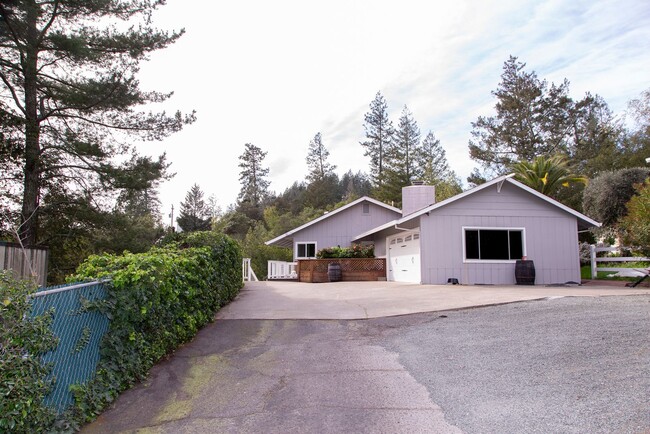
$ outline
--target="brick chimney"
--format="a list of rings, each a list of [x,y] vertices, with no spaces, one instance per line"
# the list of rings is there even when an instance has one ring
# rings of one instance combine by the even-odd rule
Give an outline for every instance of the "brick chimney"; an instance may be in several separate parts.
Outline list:
[[[420,210],[435,203],[435,186],[429,185],[425,185],[423,181],[413,181],[411,186],[403,187],[402,190],[402,215],[406,216],[412,213]]]

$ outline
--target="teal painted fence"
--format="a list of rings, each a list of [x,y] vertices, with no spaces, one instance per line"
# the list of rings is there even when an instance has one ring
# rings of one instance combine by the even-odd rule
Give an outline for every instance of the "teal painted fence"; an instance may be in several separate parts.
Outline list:
[[[96,310],[88,309],[88,302],[102,300],[106,297],[105,288],[106,282],[89,282],[91,283],[73,284],[44,288],[32,295],[32,316],[38,316],[53,311],[52,330],[59,340],[57,348],[43,356],[43,362],[52,364],[51,376],[54,380],[54,388],[45,400],[45,404],[50,406],[60,413],[73,403],[73,396],[70,390],[70,385],[86,383],[93,375],[100,357],[99,348],[101,340],[108,329],[109,323],[107,316]]]

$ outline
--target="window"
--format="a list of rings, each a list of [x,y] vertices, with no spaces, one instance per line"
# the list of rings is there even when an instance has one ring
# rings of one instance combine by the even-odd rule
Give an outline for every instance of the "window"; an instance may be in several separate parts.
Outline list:
[[[523,229],[504,229],[496,228],[492,229],[464,228],[465,260],[497,261],[521,259],[524,254],[524,242]]]
[[[370,204],[368,203],[363,203],[362,208],[362,213],[365,215],[370,214]]]
[[[316,256],[316,242],[305,242],[303,243],[296,243],[296,259],[300,259],[315,258]]]

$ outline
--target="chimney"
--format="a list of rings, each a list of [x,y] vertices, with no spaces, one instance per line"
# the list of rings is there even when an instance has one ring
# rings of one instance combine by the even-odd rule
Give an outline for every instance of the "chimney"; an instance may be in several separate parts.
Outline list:
[[[435,186],[429,185],[425,185],[423,181],[413,181],[411,186],[403,187],[402,190],[402,215],[406,216],[412,213],[420,210],[435,203]]]

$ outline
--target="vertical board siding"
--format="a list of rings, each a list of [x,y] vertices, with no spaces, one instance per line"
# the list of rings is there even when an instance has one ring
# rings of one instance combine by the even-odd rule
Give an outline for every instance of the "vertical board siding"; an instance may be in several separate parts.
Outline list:
[[[575,217],[512,185],[506,183],[498,194],[495,187],[480,191],[436,210],[429,216],[423,215],[420,220],[421,228],[422,282],[430,284],[445,284],[448,278],[457,278],[462,284],[515,284],[514,263],[463,263],[463,227],[494,227],[501,228],[520,227],[525,228],[526,256],[534,261],[536,272],[536,284],[564,283],[570,281],[580,282],[577,227],[577,221]]]
[[[337,246],[346,247],[350,247],[352,238],[362,233],[400,217],[400,214],[369,202],[370,208],[370,213],[365,215],[362,213],[364,201],[354,206],[304,229],[294,234],[294,244],[300,242],[316,242],[318,250],[328,247],[333,247]]]

